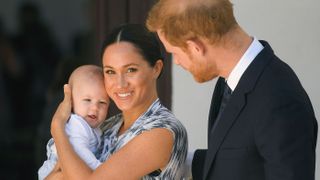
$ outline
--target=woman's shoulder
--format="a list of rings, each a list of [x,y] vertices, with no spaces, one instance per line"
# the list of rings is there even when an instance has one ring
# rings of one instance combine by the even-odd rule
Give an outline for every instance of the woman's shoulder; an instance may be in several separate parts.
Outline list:
[[[186,133],[185,127],[183,125],[174,115],[171,111],[166,108],[167,107],[161,106],[163,107],[159,108],[151,114],[150,115],[145,117],[143,121],[143,126],[148,130],[150,130],[156,128],[165,128],[170,130],[174,132],[175,133],[177,132]]]

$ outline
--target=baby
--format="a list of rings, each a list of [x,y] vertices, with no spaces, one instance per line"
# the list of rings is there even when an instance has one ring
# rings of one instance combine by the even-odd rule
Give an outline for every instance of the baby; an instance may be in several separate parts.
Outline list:
[[[106,118],[109,105],[109,98],[105,89],[103,77],[103,72],[100,67],[93,65],[83,65],[74,70],[69,78],[69,82],[72,92],[73,112],[66,125],[65,130],[75,151],[88,165],[91,169],[95,169],[102,163],[96,158],[95,154],[101,142],[100,137],[102,133],[99,126]],[[54,168],[58,158],[57,153],[53,139],[51,138],[47,145],[47,158],[48,158],[40,168],[38,172],[39,179],[41,180],[47,177]]]

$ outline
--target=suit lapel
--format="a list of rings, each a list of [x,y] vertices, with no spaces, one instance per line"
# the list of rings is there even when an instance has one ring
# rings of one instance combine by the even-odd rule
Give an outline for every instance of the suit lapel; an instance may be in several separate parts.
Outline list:
[[[264,69],[270,61],[270,57],[274,54],[268,43],[264,41],[260,41],[265,47],[258,55],[255,59],[249,66],[242,76],[228,103],[220,117],[219,123],[213,132],[211,131],[211,127],[209,127],[208,138],[208,149],[205,160],[204,169],[203,179],[206,179],[217,153],[226,136],[239,115],[246,104],[246,95],[253,90],[258,80]],[[210,113],[218,113],[213,110],[211,111],[212,106],[210,109],[209,124],[212,125],[211,121],[215,121],[210,118],[217,118]]]

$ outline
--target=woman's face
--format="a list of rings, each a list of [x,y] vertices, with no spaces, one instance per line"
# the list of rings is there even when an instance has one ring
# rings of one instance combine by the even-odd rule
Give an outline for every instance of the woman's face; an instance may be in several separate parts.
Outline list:
[[[109,45],[105,50],[103,57],[103,65],[105,84],[106,90],[109,95],[114,101],[117,106],[121,111],[125,112],[144,113],[151,104],[157,97],[156,86],[156,81],[159,75],[162,68],[162,61],[159,60],[154,67],[150,66],[140,53],[139,50],[130,43],[126,42],[122,42]]]

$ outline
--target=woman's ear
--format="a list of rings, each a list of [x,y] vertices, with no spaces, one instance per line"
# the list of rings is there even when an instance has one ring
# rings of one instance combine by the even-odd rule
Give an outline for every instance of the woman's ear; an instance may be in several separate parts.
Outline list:
[[[159,59],[160,60],[157,60],[155,64],[153,70],[154,68],[154,73],[156,80],[158,78],[162,71],[163,67],[163,61]]]
[[[194,55],[200,56],[198,55],[202,56],[204,55],[206,50],[205,45],[200,39],[190,39],[192,40],[187,40],[186,42],[188,51]]]

